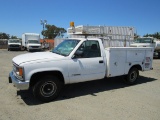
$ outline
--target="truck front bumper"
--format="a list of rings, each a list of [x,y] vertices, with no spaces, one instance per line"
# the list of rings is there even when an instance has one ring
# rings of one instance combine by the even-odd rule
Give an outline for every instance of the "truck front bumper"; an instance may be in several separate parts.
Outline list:
[[[25,82],[23,82],[16,78],[16,75],[15,77],[12,70],[9,74],[9,83],[13,83],[17,88],[21,90],[25,90],[29,89],[29,82],[23,81]]]
[[[9,49],[21,49],[21,46],[16,47],[12,47],[8,46]]]

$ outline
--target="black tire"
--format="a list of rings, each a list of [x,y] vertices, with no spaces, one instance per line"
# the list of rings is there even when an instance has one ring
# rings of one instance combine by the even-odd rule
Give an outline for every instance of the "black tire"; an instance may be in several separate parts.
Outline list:
[[[49,76],[51,75],[47,76],[46,76],[40,79],[40,81],[36,83],[33,87],[33,93],[35,97],[41,101],[45,102],[49,102],[53,100],[58,97],[59,94],[63,86],[62,82],[60,81],[58,77],[54,76]]]
[[[158,52],[158,59],[160,59],[160,52]]]
[[[128,74],[125,78],[125,82],[130,85],[132,85],[136,83],[139,76],[139,72],[137,68],[131,68]]]
[[[8,50],[9,51],[10,51],[9,47]]]

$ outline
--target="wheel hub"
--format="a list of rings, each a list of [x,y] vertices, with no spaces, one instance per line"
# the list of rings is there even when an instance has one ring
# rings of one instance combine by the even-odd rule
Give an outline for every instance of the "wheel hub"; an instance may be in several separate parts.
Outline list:
[[[135,71],[131,73],[130,78],[130,79],[132,82],[136,80],[137,76],[137,73]]]
[[[49,97],[53,95],[56,91],[57,88],[55,83],[51,81],[44,83],[41,87],[41,91],[40,91],[43,96],[45,97]]]

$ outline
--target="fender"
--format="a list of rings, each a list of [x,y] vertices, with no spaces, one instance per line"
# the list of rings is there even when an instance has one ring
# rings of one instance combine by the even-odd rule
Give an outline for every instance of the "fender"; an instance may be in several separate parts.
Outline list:
[[[128,74],[129,70],[134,66],[140,66],[142,68],[136,68],[139,70],[143,70],[143,66],[141,62],[141,64],[138,62],[133,64],[131,63],[127,63],[126,66],[129,65],[131,67],[125,67],[125,74]]]
[[[59,61],[43,62],[38,63],[34,64],[26,64],[24,68],[25,68],[24,71],[24,75],[25,81],[30,81],[32,75],[36,74],[34,73],[42,72],[57,71],[61,72],[64,78],[64,80],[65,84],[66,84],[70,83],[69,74],[68,67],[68,63],[66,59],[65,62],[62,60]]]

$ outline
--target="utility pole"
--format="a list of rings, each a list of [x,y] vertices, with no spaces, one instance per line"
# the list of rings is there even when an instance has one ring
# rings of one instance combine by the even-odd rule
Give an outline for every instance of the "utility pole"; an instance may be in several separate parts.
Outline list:
[[[43,25],[43,30],[44,32],[44,28],[47,23],[47,20],[41,20],[43,19],[40,20],[42,27]],[[43,36],[43,42],[45,42],[44,35]]]

